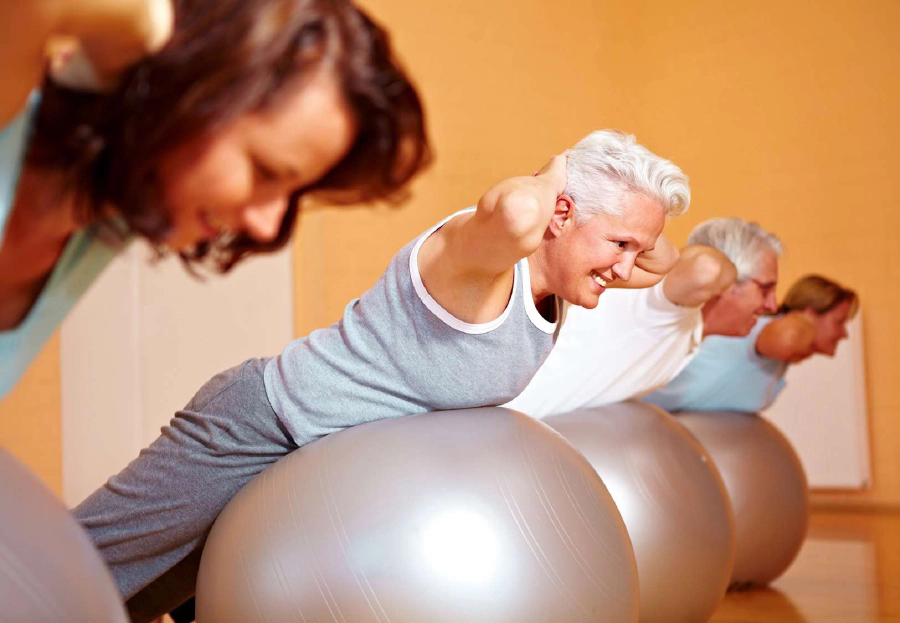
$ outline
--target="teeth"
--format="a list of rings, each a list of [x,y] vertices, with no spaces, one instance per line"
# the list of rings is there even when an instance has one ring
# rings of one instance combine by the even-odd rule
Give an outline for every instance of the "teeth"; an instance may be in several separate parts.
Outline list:
[[[592,272],[591,275],[595,282],[602,287],[606,288],[607,286],[607,282],[594,272]]]

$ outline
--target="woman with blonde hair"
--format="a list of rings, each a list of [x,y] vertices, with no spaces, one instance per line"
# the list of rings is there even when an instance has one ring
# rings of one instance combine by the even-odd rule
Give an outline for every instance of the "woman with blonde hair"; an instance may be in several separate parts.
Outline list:
[[[840,341],[847,337],[846,322],[855,316],[859,307],[859,300],[856,292],[820,275],[807,275],[795,282],[786,295],[779,310],[780,317],[771,321],[761,334],[756,348],[762,353],[768,353],[769,357],[791,362],[801,361],[816,353],[833,356]]]
[[[671,412],[684,411],[729,411],[758,412],[769,407],[785,386],[785,373],[788,366],[806,359],[815,354],[834,355],[839,342],[847,337],[846,324],[858,311],[859,299],[856,292],[820,275],[807,275],[795,282],[786,295],[776,315],[760,318],[749,335],[742,338],[712,336],[704,341],[697,355],[679,375],[665,387],[648,396],[646,400]]]

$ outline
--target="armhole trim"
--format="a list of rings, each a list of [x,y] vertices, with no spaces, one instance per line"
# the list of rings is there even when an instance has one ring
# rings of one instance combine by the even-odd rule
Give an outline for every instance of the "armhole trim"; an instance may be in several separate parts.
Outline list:
[[[474,335],[485,334],[501,326],[510,315],[515,299],[516,289],[520,281],[518,270],[514,270],[514,281],[509,301],[504,311],[495,319],[486,323],[470,323],[460,320],[445,309],[433,298],[427,290],[422,280],[418,265],[418,253],[425,240],[441,227],[452,219],[463,214],[474,212],[476,208],[472,207],[454,213],[442,220],[419,237],[410,254],[409,266],[411,279],[416,293],[426,308],[448,326],[463,333]]]
[[[540,314],[535,305],[531,290],[530,277],[530,269],[527,256],[517,263],[517,274],[521,269],[522,275],[522,291],[524,307],[527,315],[536,328],[548,334],[554,334],[561,319],[562,309],[559,298],[554,295],[556,311],[557,322],[552,322],[548,321]]]

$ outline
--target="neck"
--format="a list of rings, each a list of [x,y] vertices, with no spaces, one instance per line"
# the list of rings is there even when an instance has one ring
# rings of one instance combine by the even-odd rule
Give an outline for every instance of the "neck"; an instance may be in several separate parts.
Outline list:
[[[18,185],[16,197],[4,236],[5,240],[17,240],[26,247],[36,246],[55,245],[67,239],[84,225],[77,219],[73,198],[62,191],[62,183],[59,174],[50,173],[27,166],[23,170]]]
[[[701,336],[701,340],[713,334],[710,328],[709,322],[710,310],[710,305],[712,301],[708,301],[701,307],[701,316],[703,324],[703,327]]]
[[[701,314],[703,322],[703,329],[701,339],[704,339],[712,335],[722,335],[724,334],[717,325],[714,310],[715,306],[714,303],[715,299],[713,299],[704,304],[701,310]]]
[[[555,294],[550,288],[547,278],[547,262],[543,251],[543,245],[527,258],[529,269],[531,291],[535,305],[537,305],[546,298]]]

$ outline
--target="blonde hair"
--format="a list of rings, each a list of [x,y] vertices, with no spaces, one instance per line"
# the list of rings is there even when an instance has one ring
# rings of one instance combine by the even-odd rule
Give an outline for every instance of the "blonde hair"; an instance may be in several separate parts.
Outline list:
[[[848,317],[852,317],[857,313],[859,306],[859,299],[856,292],[822,276],[813,274],[802,277],[793,284],[785,296],[780,309],[782,313],[798,310],[811,309],[819,316],[833,309],[843,302],[849,302],[849,312]]]

